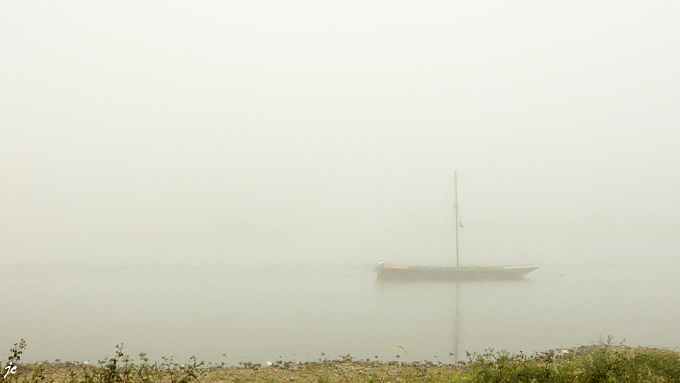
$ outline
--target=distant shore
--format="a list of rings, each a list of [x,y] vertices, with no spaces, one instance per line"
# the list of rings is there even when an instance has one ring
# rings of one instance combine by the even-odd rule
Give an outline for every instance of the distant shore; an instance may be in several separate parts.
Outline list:
[[[161,362],[150,362],[144,358],[141,363],[135,363],[119,349],[114,357],[94,365],[85,363],[65,362],[26,364],[15,363],[18,367],[15,374],[8,374],[4,380],[8,383],[178,383],[204,382],[208,383],[273,382],[315,382],[319,383],[342,382],[516,382],[523,381],[550,382],[565,381],[584,382],[615,381],[619,382],[680,381],[680,353],[671,350],[605,345],[585,346],[577,348],[547,351],[530,356],[503,352],[489,352],[471,355],[468,361],[455,364],[424,362],[402,363],[398,361],[383,362],[359,361],[348,356],[341,359],[312,362],[288,362],[280,361],[263,364],[243,363],[238,367],[207,364],[193,359],[183,365],[164,358]]]

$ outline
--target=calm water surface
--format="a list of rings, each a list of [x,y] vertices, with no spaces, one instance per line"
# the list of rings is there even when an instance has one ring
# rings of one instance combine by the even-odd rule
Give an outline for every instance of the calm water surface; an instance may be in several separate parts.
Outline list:
[[[243,361],[262,363],[279,359],[306,361],[349,354],[359,358],[391,360],[401,353],[401,360],[426,360],[448,362],[466,360],[465,352],[490,348],[529,352],[595,343],[610,336],[631,346],[680,347],[680,265],[660,264],[577,265],[553,264],[530,274],[524,280],[500,282],[378,283],[370,265],[351,267],[121,267],[5,267],[0,283],[3,293],[0,344],[6,351],[22,337],[29,343],[24,360],[61,360],[94,361],[113,354],[115,345],[122,342],[131,356],[145,351],[153,361],[167,355],[183,361],[194,355],[204,361],[233,364]],[[399,344],[409,352],[391,352]],[[560,277],[545,268],[566,274]]]

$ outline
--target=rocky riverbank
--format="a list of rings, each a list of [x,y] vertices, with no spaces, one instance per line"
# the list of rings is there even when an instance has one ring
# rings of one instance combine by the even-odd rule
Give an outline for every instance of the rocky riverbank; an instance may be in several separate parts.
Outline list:
[[[461,371],[462,366],[438,365],[429,362],[402,364],[397,362],[385,363],[348,360],[336,360],[332,361],[303,363],[283,362],[274,363],[270,366],[264,365],[247,364],[237,367],[199,366],[192,371],[185,365],[176,366],[174,380],[170,375],[168,370],[152,368],[145,372],[150,381],[184,383],[195,380],[205,383],[259,382],[361,382],[368,381],[383,382],[423,382],[444,381]],[[41,365],[24,365],[15,377],[15,381],[36,383],[40,381],[56,383],[80,383],[92,381],[106,381],[105,376],[101,376],[100,367],[79,363],[48,363]],[[143,369],[138,365],[135,372],[142,372],[136,381],[145,382]]]
[[[680,353],[675,351],[621,346],[600,345],[564,350],[553,350],[530,356],[500,352],[489,352],[472,355],[467,363],[452,365],[434,364],[430,362],[414,363],[356,361],[350,358],[304,363],[280,361],[264,365],[245,363],[238,367],[227,367],[216,365],[209,365],[193,360],[186,364],[178,364],[166,359],[151,364],[147,359],[137,365],[119,349],[115,357],[101,362],[95,366],[84,363],[47,363],[23,365],[19,364],[15,374],[8,374],[3,383],[202,383],[280,382],[313,382],[320,383],[343,382],[434,382],[602,382],[645,382],[680,381]]]

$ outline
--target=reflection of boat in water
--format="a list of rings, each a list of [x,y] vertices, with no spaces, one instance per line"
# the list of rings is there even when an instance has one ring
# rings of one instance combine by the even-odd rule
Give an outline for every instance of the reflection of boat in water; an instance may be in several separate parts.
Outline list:
[[[485,280],[510,279],[519,278],[528,273],[539,268],[535,265],[495,266],[461,267],[459,260],[458,231],[460,225],[462,227],[457,200],[457,174],[454,172],[454,190],[455,232],[456,266],[402,266],[391,263],[379,262],[374,269],[379,279],[384,280]]]

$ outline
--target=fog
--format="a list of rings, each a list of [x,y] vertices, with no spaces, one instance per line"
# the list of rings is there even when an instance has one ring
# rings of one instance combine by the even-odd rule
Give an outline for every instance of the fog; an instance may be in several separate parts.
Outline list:
[[[657,262],[677,258],[680,229],[680,43],[677,26],[680,4],[673,1],[612,3],[600,1],[544,2],[406,2],[400,1],[314,2],[1,2],[0,7],[0,263],[7,265],[87,264],[102,265],[372,264],[384,258],[407,263],[420,260],[435,229],[456,169],[460,174],[460,204],[471,231],[467,248],[483,247],[497,228],[533,263]]]

